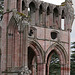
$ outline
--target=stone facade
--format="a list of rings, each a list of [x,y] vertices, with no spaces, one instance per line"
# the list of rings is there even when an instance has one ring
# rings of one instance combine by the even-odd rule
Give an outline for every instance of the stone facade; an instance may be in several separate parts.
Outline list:
[[[72,7],[72,2],[71,0],[67,0],[59,6],[60,5],[55,5],[41,1],[37,0],[4,0],[4,4],[5,8],[4,9],[4,13],[2,21],[2,24],[0,28],[0,31],[2,35],[0,35],[1,42],[0,51],[0,75],[27,75],[23,72],[27,70],[28,70],[27,73],[32,73],[29,75],[49,75],[49,68],[51,57],[54,52],[56,52],[59,56],[61,67],[61,75],[70,75],[70,34],[72,26],[72,25],[74,18],[74,11]],[[62,29],[62,25],[61,22],[62,18],[64,21],[64,29]],[[37,67],[36,65],[37,63]]]

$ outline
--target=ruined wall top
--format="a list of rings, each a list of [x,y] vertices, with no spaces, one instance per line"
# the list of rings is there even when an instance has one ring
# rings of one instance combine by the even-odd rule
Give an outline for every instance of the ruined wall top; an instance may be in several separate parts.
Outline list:
[[[74,10],[72,6],[72,0],[67,0],[64,2],[60,4],[62,5],[56,5],[46,2],[38,0],[12,0],[14,1],[10,0],[11,1],[6,3],[8,4],[4,4],[8,7],[5,7],[5,11],[3,12],[7,12],[7,10],[12,11],[10,10],[17,9],[17,11],[18,11],[24,14],[28,15],[29,14],[32,21],[31,22],[32,25],[37,25],[35,26],[41,25],[39,26],[45,25],[51,27],[52,27],[53,24],[53,27],[56,26],[55,28],[61,29],[61,24],[60,20],[63,19],[65,20],[64,27],[65,25],[65,30],[71,29],[72,28],[72,24],[74,19]],[[11,19],[10,17],[9,19]],[[51,19],[51,23],[50,21]]]

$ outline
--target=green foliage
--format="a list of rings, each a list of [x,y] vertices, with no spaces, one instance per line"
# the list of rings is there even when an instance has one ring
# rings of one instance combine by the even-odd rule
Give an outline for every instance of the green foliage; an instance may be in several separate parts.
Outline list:
[[[71,58],[71,75],[75,75],[75,42],[73,42],[71,46],[72,51]]]
[[[3,16],[4,4],[4,0],[0,0],[0,19],[1,21]]]
[[[58,55],[55,53],[54,53],[51,58],[49,70],[49,74],[52,75],[60,75],[60,69],[61,65],[60,67],[60,61]]]

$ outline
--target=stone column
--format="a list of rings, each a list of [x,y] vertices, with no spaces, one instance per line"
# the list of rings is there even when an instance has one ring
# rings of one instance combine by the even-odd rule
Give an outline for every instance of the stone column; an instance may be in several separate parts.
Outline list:
[[[61,28],[61,15],[59,13],[59,18],[58,23],[59,21],[58,25],[58,28],[62,29]]]
[[[46,75],[46,64],[44,63],[38,63],[37,66],[37,75]]]
[[[35,25],[38,25],[39,27],[39,9],[37,9],[35,13]]]
[[[23,58],[24,61],[23,62],[24,66],[28,66],[28,30],[29,26],[27,25],[25,25],[23,35],[23,50],[24,60]]]
[[[64,75],[64,69],[65,69],[63,64],[62,66],[61,64],[61,75]]]
[[[53,22],[53,13],[51,11],[50,16],[50,23],[49,23],[51,28],[52,28]]]
[[[42,26],[46,26],[46,11],[43,11],[42,21],[42,23],[43,21]]]
[[[47,64],[47,75],[49,75],[49,64]]]

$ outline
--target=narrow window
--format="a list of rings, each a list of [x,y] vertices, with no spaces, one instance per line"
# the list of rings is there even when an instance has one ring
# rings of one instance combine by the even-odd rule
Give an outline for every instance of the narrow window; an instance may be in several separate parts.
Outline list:
[[[64,30],[64,10],[62,10],[61,22],[61,29]]]
[[[40,5],[39,10],[39,23],[42,24],[43,22],[43,9],[42,5]]]
[[[29,17],[30,15],[31,23],[30,21],[31,25],[35,25],[35,9],[36,11],[35,5],[32,1],[29,5],[28,12]]]
[[[19,5],[20,7],[19,3],[19,0],[17,0],[17,11],[19,11]]]
[[[56,8],[54,8],[53,13],[53,23],[56,23],[56,21],[58,17],[58,9]]]
[[[50,9],[48,5],[47,9],[47,13],[46,22],[46,26],[49,27],[50,18],[49,14],[50,16]]]
[[[64,30],[64,19],[61,19],[61,29]]]
[[[25,4],[23,0],[22,3],[22,11],[25,10]]]
[[[56,39],[57,37],[57,33],[55,32],[51,32],[51,37],[52,39]]]

